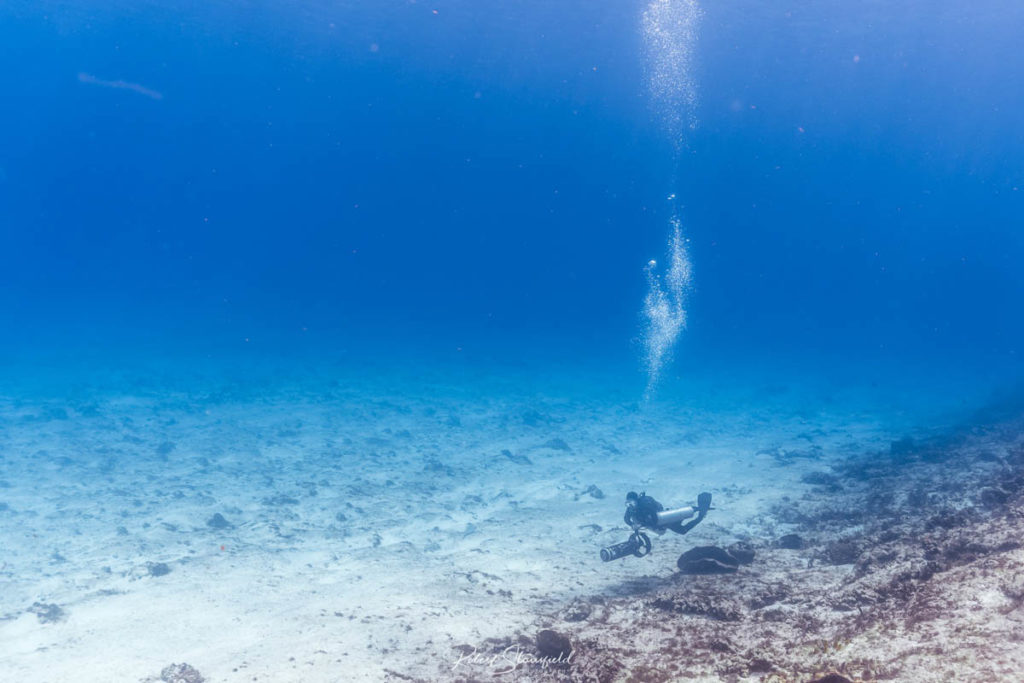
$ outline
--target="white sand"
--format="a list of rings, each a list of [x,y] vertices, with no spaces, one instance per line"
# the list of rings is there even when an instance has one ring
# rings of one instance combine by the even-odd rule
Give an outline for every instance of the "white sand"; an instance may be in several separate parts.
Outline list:
[[[377,681],[390,671],[432,679],[457,663],[456,645],[509,634],[540,612],[578,596],[614,592],[633,579],[672,574],[678,553],[695,544],[732,542],[748,533],[785,533],[766,514],[768,506],[799,489],[801,475],[849,452],[885,448],[905,427],[861,409],[823,404],[813,395],[755,395],[733,401],[725,394],[699,401],[638,406],[631,395],[593,386],[581,395],[508,382],[376,383],[342,377],[318,386],[203,386],[173,393],[148,389],[121,393],[78,391],[72,399],[47,402],[11,393],[0,400],[0,515],[0,680],[70,683],[153,680],[171,662],[188,662],[210,681]],[[652,557],[605,564],[598,560],[598,548],[627,538],[621,517],[625,492],[642,488],[669,505],[691,503],[701,490],[711,491],[716,509],[689,537],[655,537]],[[45,624],[29,608],[36,602],[60,605],[66,618]],[[773,448],[805,454],[818,447],[820,460],[800,456],[781,463]],[[217,512],[234,527],[218,531],[206,525]],[[170,574],[150,576],[147,563],[167,563]],[[562,438],[569,451],[543,445]],[[593,484],[605,498],[584,493]]]

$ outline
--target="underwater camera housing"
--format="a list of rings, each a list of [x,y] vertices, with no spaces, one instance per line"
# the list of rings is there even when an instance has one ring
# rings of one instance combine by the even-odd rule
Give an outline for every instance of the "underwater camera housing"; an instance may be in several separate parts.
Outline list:
[[[642,529],[651,530],[660,535],[669,530],[682,534],[686,534],[704,519],[711,506],[711,493],[703,492],[698,495],[696,505],[666,510],[662,504],[645,493],[629,492],[626,497],[625,523],[631,527],[633,532],[627,541],[601,549],[600,554],[602,560],[607,562],[629,556],[642,557],[650,553],[652,548],[650,538]],[[694,518],[684,525],[682,521]]]

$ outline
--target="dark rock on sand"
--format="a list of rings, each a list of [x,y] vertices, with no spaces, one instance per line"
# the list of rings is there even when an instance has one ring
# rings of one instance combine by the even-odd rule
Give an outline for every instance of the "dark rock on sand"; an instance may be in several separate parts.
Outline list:
[[[62,608],[56,604],[35,602],[28,610],[31,613],[35,614],[41,623],[56,623],[64,619],[66,614]]]
[[[291,496],[283,494],[279,494],[274,496],[266,497],[262,500],[262,504],[269,506],[295,505],[299,504],[299,500]]]
[[[204,677],[193,667],[185,663],[179,664],[173,663],[165,667],[161,672],[160,680],[164,683],[205,683]]]
[[[581,600],[575,600],[563,612],[562,617],[565,621],[574,622],[578,622],[583,621],[590,617],[592,612],[592,608],[590,604]]]
[[[772,456],[775,461],[782,465],[789,465],[799,459],[810,460],[820,460],[822,456],[822,448],[813,444],[810,448],[789,450],[778,448],[759,451],[758,454],[768,454]]]
[[[682,554],[677,561],[677,566],[683,574],[718,574],[733,573],[737,571],[739,564],[738,560],[727,551],[714,546],[703,546],[693,548]]]
[[[568,444],[562,439],[556,437],[544,443],[541,447],[557,450],[568,451],[572,450],[571,449]]]
[[[1018,606],[1024,602],[1024,573],[1018,573],[1003,580],[1000,584],[1000,590],[1009,598],[1015,602]]]
[[[796,534],[788,534],[779,538],[776,544],[777,547],[783,549],[799,550],[805,548],[805,543],[802,537]]]
[[[943,512],[929,518],[924,526],[927,531],[933,531],[937,529],[943,529],[950,530],[958,527],[965,526],[971,521],[965,512]]]
[[[1009,497],[1007,493],[1001,489],[996,487],[986,487],[980,491],[980,500],[983,505],[987,507],[995,507],[1006,503]]]
[[[822,677],[810,681],[810,683],[854,683],[848,678],[836,673],[829,673]]]
[[[147,563],[147,567],[149,575],[155,577],[163,576],[169,574],[171,570],[167,563]]]
[[[207,522],[207,526],[216,529],[224,529],[231,528],[233,525],[226,520],[221,513],[215,513]]]
[[[856,563],[860,556],[860,548],[854,543],[847,540],[842,540],[831,543],[825,550],[823,559],[829,564],[836,565],[852,564]]]
[[[509,449],[504,449],[500,452],[503,456],[515,463],[525,465],[533,465],[532,461],[527,456],[520,454],[513,454]]]
[[[561,417],[554,417],[549,414],[540,412],[536,410],[528,410],[521,414],[521,419],[524,424],[531,427],[536,427],[544,425],[548,425],[566,422],[565,418]]]
[[[571,643],[568,638],[552,630],[547,629],[539,632],[536,637],[536,647],[541,656],[556,659],[566,659],[571,653],[573,649]]]
[[[424,466],[423,471],[432,474],[437,474],[451,477],[455,477],[455,471],[449,466],[443,463],[439,460],[435,458],[428,458],[424,460]]]
[[[755,552],[753,547],[750,543],[743,541],[739,541],[727,546],[726,551],[741,565],[748,565],[753,563],[755,556]]]
[[[830,491],[835,492],[842,490],[839,478],[829,473],[817,471],[804,474],[801,478],[802,482],[810,485],[823,487]]]

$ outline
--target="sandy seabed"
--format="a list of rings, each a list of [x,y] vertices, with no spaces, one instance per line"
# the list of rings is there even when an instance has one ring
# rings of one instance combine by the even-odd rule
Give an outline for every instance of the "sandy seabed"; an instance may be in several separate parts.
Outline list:
[[[848,680],[1019,680],[1024,666],[1022,512],[1024,449],[1015,415],[996,412],[969,424],[924,431],[911,419],[770,386],[750,396],[639,404],[629,394],[593,387],[574,393],[508,383],[415,385],[338,378],[313,385],[221,382],[195,389],[74,390],[68,398],[33,397],[30,392],[0,394],[0,680],[33,682],[498,680],[549,681],[811,681],[831,672]],[[622,519],[624,493],[643,489],[669,505],[692,503],[700,490],[713,493],[715,510],[689,536],[655,536],[652,555],[602,564],[597,550],[629,536]],[[742,540],[755,550],[755,561],[728,575],[690,576],[678,572],[675,558],[692,546],[727,546]],[[573,646],[567,662],[548,662],[540,631],[552,631]],[[799,548],[778,547],[788,533],[800,536]]]

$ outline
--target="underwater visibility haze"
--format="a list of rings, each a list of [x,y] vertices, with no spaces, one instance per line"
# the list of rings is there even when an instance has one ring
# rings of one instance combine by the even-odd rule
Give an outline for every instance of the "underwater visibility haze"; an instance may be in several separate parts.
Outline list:
[[[66,681],[629,680],[1011,680],[1024,658],[1009,635],[1020,626],[1024,559],[1018,541],[1024,454],[1021,427],[1024,320],[1024,65],[1017,57],[1024,6],[1012,0],[863,2],[432,0],[253,2],[8,0],[0,8],[0,617],[0,680]],[[671,509],[691,505],[702,521],[684,536],[622,518],[627,492],[646,492]],[[650,530],[651,555],[602,562],[598,551]]]

